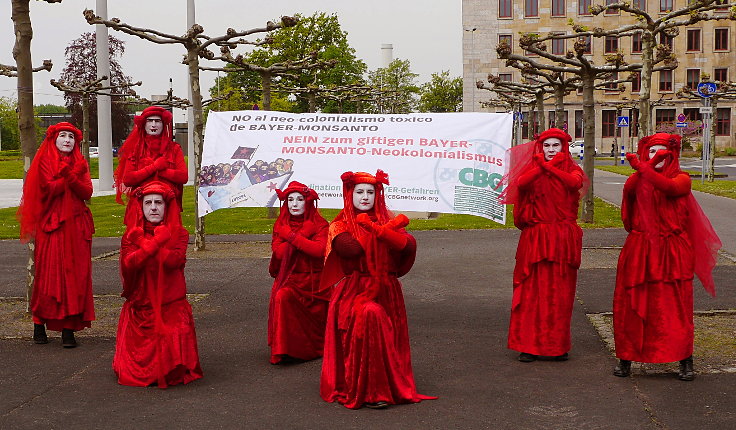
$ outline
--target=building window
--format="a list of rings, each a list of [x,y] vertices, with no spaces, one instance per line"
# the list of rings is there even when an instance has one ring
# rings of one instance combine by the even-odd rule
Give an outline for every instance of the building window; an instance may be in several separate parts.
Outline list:
[[[730,124],[731,108],[716,108],[716,136],[730,136]]]
[[[688,29],[687,32],[687,51],[701,51],[701,29]]]
[[[605,85],[605,92],[611,93],[612,92],[618,92],[618,83],[610,83]],[[612,72],[612,73],[609,79],[606,80],[610,81],[614,81],[618,80],[618,72]]]
[[[581,36],[580,39],[581,40],[586,42],[586,46],[583,52],[583,54],[592,54],[592,37],[590,36]]]
[[[499,10],[498,17],[501,18],[511,18],[512,16],[512,0],[499,0]]]
[[[660,12],[668,12],[673,10],[673,0],[660,0]]]
[[[614,137],[614,133],[616,132],[616,110],[602,110],[602,137],[607,138]]]
[[[730,9],[727,6],[725,7],[718,7],[714,10],[717,12],[726,12]],[[729,0],[716,0],[715,3],[717,5],[723,5],[728,4]]]
[[[510,35],[499,35],[498,37],[499,45],[506,43],[512,50],[513,52],[512,40],[512,36]]]
[[[563,124],[557,124],[556,119],[556,111],[548,111],[548,128],[557,128],[562,129],[566,131],[567,126],[568,122],[568,112],[564,110],[563,119]]]
[[[605,53],[616,53],[618,50],[618,38],[615,36],[606,36],[605,39]]]
[[[551,53],[555,55],[564,55],[565,53],[565,40],[567,39],[552,39],[552,51]],[[560,34],[565,34],[563,33],[557,33]]]
[[[729,33],[728,28],[716,28],[715,31],[715,36],[714,51],[727,51],[729,48]]]
[[[575,115],[575,138],[577,139],[581,139],[584,137],[583,134],[584,127],[583,126],[583,111],[581,110],[575,110],[574,117]]]
[[[554,16],[565,16],[566,14],[566,4],[565,0],[552,0],[552,8],[551,15]]]
[[[659,92],[671,92],[673,83],[672,76],[673,75],[672,70],[664,70],[659,72]]]
[[[714,71],[714,80],[722,82],[728,82],[728,68],[715,68]]]
[[[614,15],[619,14],[620,11],[617,9],[608,9],[607,11],[606,9],[606,14],[610,15]],[[605,3],[607,5],[613,4],[618,2],[618,0],[606,0]]]
[[[698,85],[700,81],[700,69],[686,69],[686,87],[692,90],[696,90]]]
[[[670,126],[674,125],[676,113],[676,109],[656,109],[655,119],[656,129],[658,131],[662,129],[662,127],[669,125]]]
[[[638,136],[638,125],[637,127],[638,122],[639,110],[637,109],[630,109],[630,119],[629,136],[634,137]],[[628,150],[633,153],[632,149],[636,150],[633,148]]]
[[[632,87],[631,92],[634,93],[639,93],[641,90],[641,73],[639,72],[632,72],[634,76],[634,80],[632,82]]]
[[[537,17],[538,15],[538,0],[525,0],[525,17]]]
[[[674,38],[667,35],[663,33],[660,33],[660,44],[670,46],[668,47],[673,48],[674,40]]]
[[[591,7],[592,1],[593,0],[579,0],[578,3],[578,14],[581,15],[591,15],[591,13],[589,9]]]
[[[699,108],[683,108],[683,113],[687,119],[688,125],[688,134],[702,135],[702,115],[699,111]]]
[[[632,4],[634,4],[632,5],[640,10],[645,11],[646,11],[646,0],[634,0]]]
[[[500,81],[507,82],[511,82],[512,80],[512,74],[510,73],[500,73],[498,76],[500,80]]]
[[[641,53],[642,51],[642,34],[640,33],[636,33],[632,35],[632,53]]]

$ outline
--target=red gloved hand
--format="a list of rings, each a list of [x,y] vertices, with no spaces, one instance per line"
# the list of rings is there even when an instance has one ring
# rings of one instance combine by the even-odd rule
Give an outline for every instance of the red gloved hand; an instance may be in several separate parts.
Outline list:
[[[365,213],[361,213],[356,216],[356,222],[361,226],[372,232],[377,232],[380,226],[372,221],[370,217]]]
[[[84,160],[83,158],[76,163],[74,165],[71,171],[71,173],[75,176],[79,176],[83,174],[87,171],[87,164]]]
[[[539,165],[543,167],[545,166],[546,162],[544,154],[540,153],[537,153],[533,155],[533,160]]]
[[[568,158],[569,158],[569,154],[566,153],[561,151],[556,154],[550,162],[553,166],[557,166],[561,164]]]
[[[297,233],[287,226],[280,228],[277,232],[279,236],[279,237],[288,242],[290,242],[296,237]]]
[[[137,245],[139,245],[140,239],[144,236],[144,232],[142,228],[140,227],[134,227],[130,232],[128,236],[129,240],[133,243]]]
[[[626,155],[626,159],[627,159],[632,168],[638,171],[640,168],[642,163],[641,162],[638,157],[636,153],[627,153]]]
[[[409,224],[410,220],[403,214],[399,214],[393,219],[388,222],[388,223],[384,226],[393,230],[398,230],[405,227]]]
[[[168,169],[167,168],[169,167],[169,163],[167,159],[163,156],[158,158],[153,162],[153,165],[157,171]]]
[[[160,246],[167,242],[171,238],[171,234],[170,229],[164,225],[160,225],[154,228],[154,239]]]
[[[59,178],[60,177],[64,177],[68,176],[71,171],[72,168],[71,157],[63,157],[60,163],[60,169],[58,173]]]
[[[660,163],[660,162],[664,160],[672,154],[672,152],[668,150],[658,150],[654,156],[648,162],[649,165],[653,167]]]

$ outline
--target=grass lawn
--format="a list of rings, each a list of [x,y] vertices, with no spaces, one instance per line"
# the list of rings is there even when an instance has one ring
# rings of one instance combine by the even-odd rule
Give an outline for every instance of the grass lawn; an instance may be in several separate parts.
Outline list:
[[[268,218],[267,208],[234,208],[215,211],[205,217],[205,229],[208,234],[270,233],[275,220]],[[515,228],[509,207],[506,224],[502,225],[484,218],[467,215],[441,214],[437,219],[425,220],[412,220],[408,230],[451,230]],[[116,203],[114,196],[93,197],[89,206],[93,214],[96,232],[95,237],[112,237],[121,236],[124,231],[122,222],[124,207]],[[584,228],[622,227],[619,209],[596,198],[594,224],[580,224]],[[18,225],[15,215],[17,208],[2,208],[0,212],[0,239],[18,239]],[[183,221],[184,225],[190,232],[194,232],[194,196],[193,187],[185,187]],[[332,220],[339,211],[335,209],[322,209],[321,212],[326,219]]]
[[[702,183],[699,177],[697,178],[692,178],[692,189],[695,190],[720,196],[736,199],[736,181],[723,180],[719,180],[712,182],[708,182]],[[634,173],[634,170],[630,167],[626,165],[620,165],[616,166],[596,166],[596,169],[598,169],[623,175],[628,176]],[[700,171],[686,171],[687,172],[700,174]]]

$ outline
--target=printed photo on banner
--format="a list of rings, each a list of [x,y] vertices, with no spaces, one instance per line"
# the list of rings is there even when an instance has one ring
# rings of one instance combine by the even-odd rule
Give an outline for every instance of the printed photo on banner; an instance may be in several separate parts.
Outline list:
[[[467,214],[481,216],[501,223],[505,223],[505,208],[495,200],[501,190],[494,190],[504,173],[505,151],[511,146],[513,121],[510,113],[477,113],[369,114],[297,114],[263,111],[209,112],[206,128],[199,191],[199,217],[222,208],[245,207],[271,207],[277,204],[276,189],[283,189],[290,180],[297,180],[319,192],[321,208],[342,208],[342,200],[340,175],[346,171],[361,171],[374,172],[379,168],[389,173],[390,185],[385,188],[387,205],[394,211],[418,211]]]

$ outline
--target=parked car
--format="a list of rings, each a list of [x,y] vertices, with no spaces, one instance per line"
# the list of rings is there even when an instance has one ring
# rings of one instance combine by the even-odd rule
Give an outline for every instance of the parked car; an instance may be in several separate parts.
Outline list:
[[[569,148],[570,153],[575,157],[579,157],[583,151],[583,147],[584,141],[582,140],[578,140],[570,143]],[[595,148],[595,151],[594,156],[598,156],[597,148]]]
[[[93,146],[89,147],[89,152],[90,158],[98,158],[99,156],[99,148],[97,147],[91,147]]]

